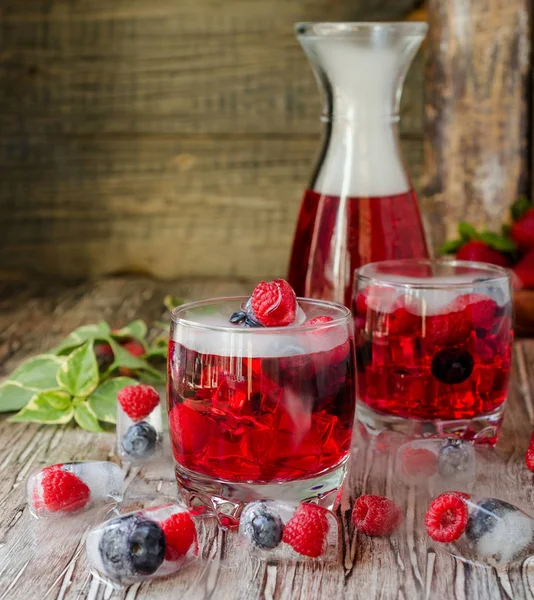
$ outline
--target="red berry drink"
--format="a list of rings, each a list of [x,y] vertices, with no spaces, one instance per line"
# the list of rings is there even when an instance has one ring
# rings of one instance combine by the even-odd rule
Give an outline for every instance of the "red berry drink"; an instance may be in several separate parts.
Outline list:
[[[364,197],[342,197],[324,194],[308,189],[303,198],[293,245],[288,278],[298,295],[338,301],[350,306],[355,269],[365,264],[386,259],[426,258],[428,254],[417,201],[414,192],[410,189],[405,192],[382,196]]]
[[[320,498],[326,506],[331,505],[343,478],[350,448],[355,408],[355,375],[352,321],[349,311],[342,306],[320,301],[300,301],[301,322],[282,327],[250,327],[229,322],[247,299],[233,298],[212,300],[185,305],[174,312],[169,350],[168,397],[169,423],[177,476],[183,498],[190,505],[204,505],[213,509],[231,525],[244,503],[260,497],[289,500]]]
[[[503,269],[480,263],[433,261],[385,261],[368,265],[359,270],[354,306],[356,326],[356,348],[358,375],[358,415],[369,430],[392,429],[411,434],[451,433],[479,443],[496,444],[509,384],[513,332],[509,274]]]

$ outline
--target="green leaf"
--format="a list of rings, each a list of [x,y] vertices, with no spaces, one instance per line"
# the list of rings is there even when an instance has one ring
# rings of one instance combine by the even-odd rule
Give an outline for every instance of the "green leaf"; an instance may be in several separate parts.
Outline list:
[[[531,202],[524,196],[520,196],[511,206],[511,216],[514,222],[518,220],[533,206]]]
[[[55,348],[51,352],[58,355],[68,353],[75,348],[89,341],[100,340],[107,341],[110,334],[110,329],[106,322],[102,322],[95,324],[86,325],[79,327],[72,332]]]
[[[441,254],[455,254],[464,244],[466,240],[458,239],[456,240],[451,240],[446,242],[441,246],[440,251]]]
[[[508,224],[503,224],[501,230],[502,235],[506,237],[510,237],[512,227]]]
[[[147,361],[142,358],[134,356],[114,341],[115,340],[110,339],[110,344],[114,353],[114,361],[106,373],[110,373],[116,369],[122,367],[137,371],[141,370],[152,373],[157,377],[161,375],[160,372],[153,368]]]
[[[89,407],[97,418],[102,421],[114,424],[116,423],[117,409],[117,395],[120,390],[129,385],[135,385],[137,381],[127,377],[116,377],[108,380],[101,384],[88,398]]]
[[[59,370],[57,378],[59,384],[73,396],[78,396],[83,397],[87,396],[97,387],[99,379],[99,375],[97,362],[93,347],[93,342],[89,341],[69,355]]]
[[[6,412],[19,410],[29,402],[36,393],[36,390],[29,389],[16,382],[7,380],[0,384],[0,412]]]
[[[53,391],[47,391],[36,394],[25,407],[9,419],[10,422],[33,422],[49,424],[66,424],[72,419],[73,413],[72,407],[70,403],[67,409],[58,409],[53,407],[49,401],[52,394],[53,401],[59,403],[59,398],[58,394],[63,394],[70,400],[68,394],[59,390]]]
[[[478,235],[476,229],[470,224],[466,222],[460,222],[458,226],[458,232],[460,236],[464,241],[468,241],[478,239]]]
[[[484,243],[498,251],[503,252],[511,253],[517,251],[517,246],[515,242],[511,239],[500,235],[493,232],[488,232],[486,231],[480,234],[480,238]]]
[[[50,406],[57,410],[63,411],[67,409],[71,406],[72,399],[70,395],[64,391],[59,389],[57,390],[53,390],[46,392],[46,399]]]
[[[134,338],[140,341],[144,341],[146,337],[147,333],[147,326],[144,321],[140,320],[136,320],[120,329],[112,332],[113,337],[118,338]]]
[[[90,408],[87,402],[80,399],[76,398],[74,402],[74,419],[81,428],[91,432],[99,433],[104,431],[98,422],[97,418]]]
[[[166,383],[166,376],[162,373],[156,370],[152,372],[140,371],[138,377],[140,382],[146,384],[156,386]]]
[[[8,378],[9,381],[14,381],[28,388],[35,390],[44,390],[57,388],[57,372],[65,360],[52,354],[44,354],[33,357],[27,360],[14,370]]]
[[[172,312],[173,309],[185,303],[186,302],[182,299],[178,297],[170,295],[166,295],[163,301],[164,306],[170,311]]]
[[[158,358],[167,359],[168,349],[168,338],[164,337],[159,337],[154,340],[153,344],[149,347],[145,355],[145,359],[154,358]]]

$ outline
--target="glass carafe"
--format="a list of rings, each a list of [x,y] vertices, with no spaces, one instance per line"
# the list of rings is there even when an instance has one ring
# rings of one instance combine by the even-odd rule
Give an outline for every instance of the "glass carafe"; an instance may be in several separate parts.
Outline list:
[[[324,98],[323,120],[325,127],[322,149],[311,182],[303,197],[294,240],[288,278],[299,296],[334,300],[350,306],[354,270],[363,264],[385,259],[404,258],[427,258],[428,252],[416,197],[402,160],[397,129],[401,93],[406,72],[427,31],[427,23],[417,22],[399,23],[300,23],[296,25],[296,34],[311,64]]]

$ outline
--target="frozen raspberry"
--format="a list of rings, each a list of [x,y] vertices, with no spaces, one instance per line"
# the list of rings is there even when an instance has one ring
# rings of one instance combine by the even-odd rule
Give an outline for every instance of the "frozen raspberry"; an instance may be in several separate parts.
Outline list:
[[[355,313],[359,318],[365,319],[367,312],[367,301],[365,293],[358,293],[357,297],[356,297],[354,309],[355,309]]]
[[[411,313],[403,306],[399,306],[395,311],[388,315],[387,323],[388,333],[392,335],[407,334],[415,335],[418,330],[421,331],[421,317]]]
[[[190,548],[197,541],[197,534],[195,525],[188,511],[174,514],[161,524],[166,540],[165,560],[175,561],[186,555]]]
[[[475,329],[490,329],[493,325],[495,321],[495,315],[497,308],[496,302],[488,296],[478,293],[473,293],[457,297],[450,305],[453,311],[458,312],[464,311],[470,316],[472,324]]]
[[[41,482],[42,492],[42,500],[36,508],[45,508],[52,513],[60,511],[71,512],[82,508],[87,505],[90,499],[90,489],[81,479],[72,473],[62,470],[60,465],[55,465],[44,470]]]
[[[465,310],[463,311],[427,316],[424,323],[424,330],[426,339],[431,343],[437,345],[455,345],[464,341],[470,334],[472,330],[472,323],[470,315]]]
[[[282,279],[277,279],[271,282],[260,282],[255,288],[251,297],[251,307],[253,311],[255,319],[262,325],[266,327],[281,327],[290,325],[294,323],[296,318],[297,306],[296,295],[289,283]]]
[[[430,450],[423,448],[415,448],[407,447],[402,451],[401,460],[401,466],[404,474],[409,477],[427,478],[433,476],[437,470],[438,463],[436,455]]]
[[[159,403],[159,394],[152,386],[141,384],[124,387],[118,394],[117,398],[124,412],[134,421],[139,421],[147,417]]]
[[[371,494],[367,494],[359,497],[356,501],[352,513],[352,521],[356,529],[369,536],[388,536],[399,526],[403,518],[402,512],[400,507],[388,498]]]
[[[142,344],[138,342],[132,340],[127,342],[120,345],[128,352],[128,353],[135,357],[139,357],[144,355],[146,351]],[[131,377],[135,375],[134,371],[127,367],[119,367],[119,373],[124,376]]]
[[[533,433],[530,440],[529,446],[526,453],[525,458],[525,462],[527,467],[533,472],[534,472],[534,433]]]
[[[325,316],[319,316],[305,321],[304,325],[313,325],[327,323],[334,321],[333,317],[324,315]]]
[[[343,328],[334,327],[326,328],[331,331],[334,330],[339,333],[340,338],[345,338],[345,341],[329,350],[322,353],[325,359],[320,362],[326,367],[332,367],[346,360],[350,350],[350,343]],[[324,316],[319,316],[305,321],[304,325],[314,325],[330,323],[335,320],[330,316]],[[322,334],[323,330],[319,329],[313,332],[315,334]]]
[[[327,544],[328,522],[326,510],[316,505],[306,504],[301,504],[293,516],[286,525],[281,540],[291,546],[294,550],[300,554],[311,557],[316,557],[321,556],[325,552]]]
[[[467,524],[468,516],[468,509],[465,500],[459,493],[453,492],[448,492],[439,496],[432,501],[427,511],[425,518],[425,523],[428,535],[435,541],[445,543],[456,541],[464,532]]]

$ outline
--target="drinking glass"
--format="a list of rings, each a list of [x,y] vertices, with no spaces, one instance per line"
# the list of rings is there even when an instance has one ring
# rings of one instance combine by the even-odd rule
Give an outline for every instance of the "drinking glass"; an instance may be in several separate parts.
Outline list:
[[[393,260],[367,264],[358,270],[353,305],[355,317],[357,369],[358,373],[357,410],[359,419],[371,433],[393,430],[412,435],[455,434],[472,441],[492,445],[496,443],[508,392],[513,335],[510,278],[506,269],[483,263],[440,260]]]
[[[229,319],[246,301],[245,297],[207,299],[181,306],[173,310],[168,359],[168,395],[169,425],[177,479],[182,499],[197,512],[214,512],[224,526],[235,526],[244,503],[263,498],[291,501],[315,501],[330,508],[343,480],[350,449],[355,409],[355,372],[353,319],[347,308],[332,302],[298,299],[308,321],[302,325],[277,328],[247,327],[230,324]]]

